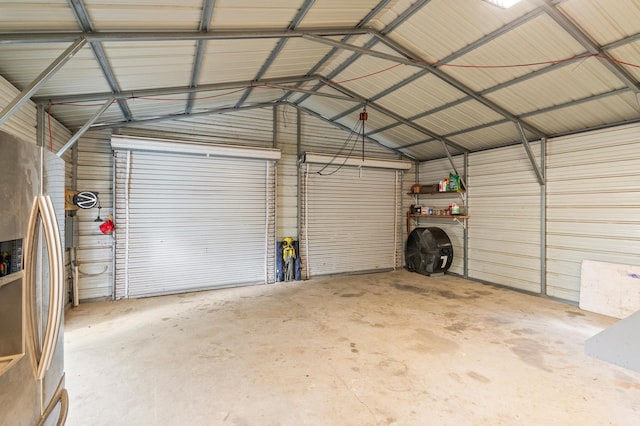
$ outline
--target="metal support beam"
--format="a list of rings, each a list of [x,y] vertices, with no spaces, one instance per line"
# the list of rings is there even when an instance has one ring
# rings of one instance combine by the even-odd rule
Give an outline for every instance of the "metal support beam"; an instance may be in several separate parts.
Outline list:
[[[36,144],[41,147],[44,146],[45,136],[45,115],[46,113],[44,105],[36,105]]]
[[[462,152],[467,152],[466,148],[463,147],[438,135],[427,129],[408,120],[394,112],[373,102],[368,102],[363,98],[354,93],[342,86],[336,85],[329,81],[322,79],[324,83],[331,85],[337,90],[363,103],[367,102],[367,106],[378,111],[379,112],[420,132],[435,139],[441,140],[453,148]]]
[[[557,9],[555,5],[547,0],[540,2],[541,8],[560,26],[586,49],[589,53],[598,55],[601,62],[605,67],[631,90],[635,93],[640,93],[640,86],[635,78],[620,65],[610,60],[610,57],[607,52],[589,38],[587,34]]]
[[[72,147],[83,134],[89,129],[92,124],[96,122],[101,115],[109,108],[114,101],[114,99],[110,99],[104,103],[96,113],[86,122],[70,139],[56,154],[60,158],[68,149]]]
[[[257,82],[247,81],[241,81],[209,84],[205,85],[200,85],[194,88],[184,86],[180,87],[159,88],[155,88],[133,91],[116,94],[109,92],[92,93],[84,94],[47,97],[34,97],[33,101],[37,103],[52,104],[92,102],[104,100],[112,98],[117,100],[181,94],[234,89],[252,86],[267,86],[294,83],[300,81],[304,82],[318,79],[321,77],[315,76],[296,76],[262,80]]]
[[[411,6],[398,16],[381,31],[380,34],[385,35],[396,29],[398,27],[429,2],[431,0],[418,0]],[[362,55],[356,52],[325,77],[330,80],[334,78],[342,72],[357,60]],[[366,48],[372,48],[379,41],[377,38],[373,38],[363,45]],[[306,100],[310,95],[305,95],[295,102],[296,104],[300,104]],[[331,50],[330,54],[336,53],[340,49],[336,46]],[[320,89],[323,85],[317,85],[312,89],[315,91]],[[347,39],[343,39],[341,43],[346,43]],[[377,32],[373,31],[371,32],[374,34]]]
[[[69,60],[79,51],[85,46],[86,42],[84,38],[78,39],[61,54],[57,59],[38,75],[35,80],[22,90],[20,94],[9,103],[0,113],[0,126],[5,122],[21,107],[29,100],[31,96],[59,70]]]
[[[0,33],[0,44],[41,43],[58,43],[71,42],[83,37],[89,42],[152,42],[206,40],[233,40],[279,38],[298,38],[305,34],[313,34],[321,36],[334,36],[361,35],[370,33],[375,30],[365,28],[341,27],[343,28],[326,28],[307,30],[297,30],[293,31],[268,29],[240,30],[225,30],[204,32],[196,31],[151,31],[147,32],[117,31],[101,31],[96,33],[88,32],[23,32]]]
[[[546,196],[547,190],[547,185],[541,185],[540,188],[540,293],[543,295],[547,295],[546,267],[547,265],[546,259],[547,237],[547,231],[546,214],[547,200]],[[541,147],[540,151],[541,155],[541,168],[544,181],[546,181],[546,147],[547,139],[542,137],[541,142]]]
[[[352,129],[337,122],[330,121],[328,118],[324,117],[318,113],[307,108],[301,106],[294,103],[288,103],[301,111],[302,111],[320,120],[328,123],[340,129],[348,132],[352,132]],[[402,156],[402,157],[407,158],[412,160],[416,160],[416,158],[410,155],[403,153],[395,148],[389,147],[385,145],[379,141],[375,139],[364,136],[368,141],[373,143]]]
[[[195,113],[185,114],[187,113],[172,114],[145,119],[138,119],[128,122],[114,122],[91,126],[89,130],[94,130],[113,129],[137,125],[141,125],[158,122],[173,120],[187,119],[200,116],[205,116],[215,114],[219,114],[243,110],[247,110],[270,107],[278,104],[274,102],[267,102],[248,106],[244,106],[240,108],[230,107],[217,108]]]
[[[90,41],[89,39],[90,46],[102,72],[113,93],[118,94],[121,90],[118,82],[104,50],[100,42]],[[90,33],[96,33],[94,28],[83,0],[68,0],[77,20],[83,31]],[[132,113],[127,103],[123,101],[118,104],[124,117],[128,121],[133,119]]]
[[[428,70],[435,76],[446,83],[464,93],[471,98],[477,101],[513,122],[520,122],[521,120],[517,117],[491,101],[483,97],[462,83],[433,66],[422,61],[411,58],[417,57],[411,53],[405,53],[411,57],[407,58],[376,51],[368,47],[362,47],[311,35],[305,35],[304,38],[358,53],[398,63],[421,68]],[[530,132],[540,137],[544,136],[543,132],[533,126],[526,123],[521,124]],[[387,44],[391,46],[398,51],[404,53],[405,49],[391,40],[387,40]]]
[[[453,158],[445,142],[441,141],[442,146],[444,150],[452,168],[456,175],[461,176],[457,169]],[[466,183],[464,177],[460,177],[462,183],[464,188],[466,188]]]
[[[196,87],[198,84],[200,74],[206,46],[206,40],[197,40],[190,82],[190,87]],[[214,8],[215,0],[203,0],[203,4],[200,24],[199,27],[199,31],[205,32],[209,31]],[[185,109],[186,114],[192,111],[195,98],[195,93],[190,91]]]
[[[535,172],[539,183],[543,187],[545,184],[545,178],[543,172],[538,165],[534,154],[532,150],[523,128],[519,121],[518,123],[517,121],[516,126],[522,137],[522,142],[528,157]]]
[[[282,50],[285,46],[288,40],[287,38],[281,38],[277,43],[275,47],[263,64],[253,80],[261,80],[270,67],[279,55]],[[304,18],[313,5],[316,0],[305,0],[292,21],[287,28],[288,31],[294,31]],[[251,94],[253,89],[251,86],[245,92],[237,103],[235,107],[241,107]]]

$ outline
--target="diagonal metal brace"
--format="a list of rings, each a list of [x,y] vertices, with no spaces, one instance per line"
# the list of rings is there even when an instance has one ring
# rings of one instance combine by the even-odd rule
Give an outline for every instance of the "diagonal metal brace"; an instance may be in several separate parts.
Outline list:
[[[97,120],[111,105],[115,99],[111,98],[105,102],[97,112],[87,121],[70,139],[56,154],[59,158],[70,148],[75,144],[78,140]]]
[[[541,186],[545,185],[545,180],[544,175],[541,169],[538,165],[533,152],[520,121],[516,121],[516,126],[522,138],[523,145],[534,170],[536,174],[538,181]]]
[[[0,113],[0,126],[6,122],[9,118],[29,100],[34,93],[38,91],[41,86],[45,83],[69,60],[78,52],[82,49],[87,42],[86,38],[82,37],[77,40],[70,46],[30,84],[22,90],[20,94],[9,103]]]

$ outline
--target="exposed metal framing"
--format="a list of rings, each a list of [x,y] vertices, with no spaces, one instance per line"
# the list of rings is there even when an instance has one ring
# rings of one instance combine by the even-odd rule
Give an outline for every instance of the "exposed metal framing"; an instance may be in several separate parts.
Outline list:
[[[89,130],[114,129],[141,124],[147,124],[171,120],[189,119],[190,118],[215,114],[219,114],[243,110],[247,110],[270,107],[276,105],[275,101],[274,102],[262,103],[240,107],[225,107],[210,109],[209,110],[195,113],[185,114],[187,113],[171,114],[145,119],[138,119],[127,122],[126,121],[102,124],[91,126]]]
[[[109,63],[108,59],[100,42],[88,40],[91,48],[102,72],[111,89],[114,94],[119,94],[121,90],[112,68]],[[84,32],[91,33],[96,33],[83,1],[84,0],[68,0],[74,14],[78,23]],[[133,115],[126,101],[118,103],[123,115],[127,121],[133,120]]]
[[[71,42],[83,37],[89,42],[141,42],[145,41],[152,42],[175,41],[210,40],[230,40],[253,39],[284,38],[301,37],[306,34],[322,36],[335,36],[373,34],[375,30],[368,28],[338,27],[291,31],[285,30],[264,29],[246,30],[224,30],[204,32],[194,31],[151,31],[147,32],[125,31],[120,32],[116,31],[84,32],[22,32],[0,33],[0,44],[43,43],[58,43]]]
[[[539,185],[545,185],[544,173],[543,172],[538,165],[534,154],[532,150],[523,128],[520,122],[516,122],[516,126],[522,138],[522,142],[530,162],[535,172]]]
[[[635,93],[640,93],[640,87],[633,76],[630,74],[618,64],[612,61],[604,59],[610,57],[606,51],[600,46],[595,43],[575,24],[559,11],[554,3],[547,0],[540,5],[548,15],[569,34],[585,48],[590,53],[605,57],[600,59],[601,63],[613,74],[631,90]]]
[[[519,18],[483,37],[442,59],[439,63],[448,63],[453,61],[479,47],[489,42],[527,22],[539,16],[543,13],[541,9],[536,9]],[[370,98],[373,102],[403,87],[418,78],[428,74],[430,71],[426,69],[418,73],[377,94]],[[361,106],[357,106],[342,114],[346,115],[358,109]],[[380,41],[386,44],[386,37],[381,37]],[[338,119],[337,115],[334,119]]]
[[[79,51],[83,48],[87,41],[83,38],[79,38],[73,43],[26,87],[0,112],[0,125],[4,124],[13,114],[29,100],[31,96],[69,60]]]
[[[427,4],[430,0],[418,0],[411,7],[406,10],[383,29],[380,34],[385,35],[392,31],[408,19],[421,8]],[[356,52],[325,77],[330,80],[334,78],[356,61],[361,55],[360,53]],[[373,38],[363,45],[365,48],[369,49],[375,45],[379,40],[375,38]],[[306,95],[294,102],[297,104],[303,103],[310,95]],[[339,46],[335,46],[330,53],[332,54],[339,50]],[[318,90],[322,87],[320,84],[311,89],[314,91]],[[347,39],[343,39],[340,43],[346,44]],[[307,33],[306,36],[313,36],[314,34]],[[327,55],[323,60],[327,59]]]
[[[242,81],[219,83],[200,85],[197,87],[177,87],[148,89],[132,91],[116,94],[109,92],[90,93],[86,94],[41,97],[35,97],[31,99],[37,103],[71,103],[94,102],[111,98],[118,100],[133,98],[137,98],[180,94],[233,89],[251,86],[267,86],[309,81],[319,79],[320,76],[295,76],[280,78],[266,79],[255,82],[251,81]]]
[[[196,47],[190,82],[190,88],[195,88],[198,84],[200,74],[206,46],[206,40],[196,40]],[[203,0],[203,4],[200,24],[199,27],[199,31],[206,32],[210,30],[210,23],[212,18],[215,0]],[[195,98],[195,92],[189,92],[185,112],[189,113],[192,111]]]
[[[460,174],[457,169],[453,158],[445,142],[441,141],[442,146],[444,151],[445,151],[447,157],[454,172],[459,176],[460,176]],[[466,177],[462,177],[462,183],[465,188],[466,188]]]
[[[89,129],[92,124],[96,122],[101,115],[109,108],[114,101],[114,99],[110,99],[105,102],[87,122],[74,134],[72,136],[68,142],[55,154],[60,157],[79,140],[80,137]]]
[[[546,214],[547,200],[546,196],[547,190],[547,185],[544,184],[540,186],[540,293],[543,295],[547,295],[546,251],[547,245],[547,227]],[[546,168],[546,147],[547,139],[543,137],[540,142],[541,146],[540,150],[541,158],[541,168],[544,182],[546,182],[547,171]]]
[[[358,100],[362,103],[367,103],[368,106],[396,120],[422,133],[431,137],[442,141],[453,148],[461,152],[466,152],[465,148],[436,134],[429,130],[406,119],[397,114],[396,113],[373,102],[368,102],[363,98],[354,93],[342,86],[336,85],[332,85],[335,89],[353,98]],[[322,79],[323,82],[330,85],[332,82]],[[334,122],[334,121],[328,120]]]
[[[261,80],[287,43],[288,38],[281,38],[277,43],[275,47],[261,67],[253,80]],[[304,0],[304,2],[287,28],[287,31],[294,31],[306,15],[316,0]],[[236,107],[241,107],[251,94],[253,88],[249,87],[244,93],[236,105]]]
[[[318,113],[307,108],[292,102],[287,102],[296,108],[300,111],[302,111],[318,119],[331,124],[336,127],[347,132],[351,132],[353,130],[342,124],[341,123],[332,121]],[[385,145],[379,141],[373,138],[365,136],[368,141],[378,145],[384,148],[392,151],[398,154],[402,157],[407,158],[411,160],[417,160],[416,158],[408,154],[402,152],[395,148],[390,147]]]
[[[513,122],[518,122],[520,119],[495,103],[483,97],[462,83],[430,64],[414,59],[417,55],[409,52],[404,48],[389,39],[386,43],[391,46],[397,51],[409,57],[406,58],[376,51],[368,47],[361,47],[333,40],[311,35],[303,36],[307,39],[353,51],[362,54],[383,59],[402,64],[423,68],[444,82],[464,93],[468,96]],[[545,136],[542,131],[527,123],[521,124],[530,132],[539,137]]]
[[[383,10],[391,0],[382,0],[353,28],[358,29],[364,28],[366,24],[370,22],[373,18]],[[319,69],[333,57],[340,49],[332,48],[306,75],[313,75],[317,73]],[[289,96],[294,92],[289,91],[283,95],[280,99],[280,101],[288,100]],[[351,35],[347,35],[341,39],[343,42],[347,42],[350,39]],[[302,102],[301,100],[296,103]]]
[[[44,105],[36,105],[36,144],[41,147],[44,146],[45,136],[45,115],[46,113]]]

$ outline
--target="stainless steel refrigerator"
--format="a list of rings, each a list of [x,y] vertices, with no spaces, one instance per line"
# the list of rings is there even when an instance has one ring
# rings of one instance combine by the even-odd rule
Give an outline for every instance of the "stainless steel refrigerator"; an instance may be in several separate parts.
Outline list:
[[[63,231],[64,223],[64,162],[48,150],[0,131],[0,425],[64,425],[68,405],[68,397],[64,385],[63,339],[64,289]]]

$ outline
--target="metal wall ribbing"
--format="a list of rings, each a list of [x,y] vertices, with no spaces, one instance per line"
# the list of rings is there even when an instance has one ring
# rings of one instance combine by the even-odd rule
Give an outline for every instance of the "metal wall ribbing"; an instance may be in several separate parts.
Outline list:
[[[469,277],[528,291],[537,292],[541,291],[540,255],[541,233],[541,190],[533,168],[522,145],[509,147],[471,154],[469,160],[468,196],[470,213],[469,226]],[[537,155],[537,163],[540,164],[540,143],[534,143],[531,148]]]
[[[267,282],[275,280],[271,272],[276,268],[273,263],[275,238],[274,226],[275,202],[275,168],[272,162],[261,160],[226,158],[139,151],[116,151],[116,221],[118,228],[116,235],[116,298],[136,297]]]
[[[205,116],[199,116],[187,119],[173,120],[120,129],[117,133],[132,136],[139,136],[216,144],[228,144],[258,147],[272,147],[273,140],[272,136],[273,118],[272,108],[258,108],[248,110]]]
[[[77,262],[78,266],[78,287],[80,300],[86,300],[112,298],[113,292],[113,235],[105,235],[100,232],[99,225],[113,213],[112,183],[113,171],[113,158],[110,146],[110,133],[107,131],[87,132],[77,143],[77,175],[76,190],[83,191],[98,191],[102,209],[100,213],[102,221],[96,222],[98,215],[97,209],[77,211],[77,218],[76,222],[78,237]]]
[[[275,139],[277,148],[281,150],[281,157],[277,165],[277,207],[277,239],[281,240],[285,237],[291,237],[297,240],[298,236],[298,155],[297,132],[298,126],[297,118],[298,114],[295,108],[283,105],[275,107],[273,113],[276,129]]]
[[[586,259],[607,262],[636,265],[640,264],[640,176],[640,125],[636,124],[550,140],[547,147],[547,290],[550,295],[574,301],[579,300],[581,262]]]

